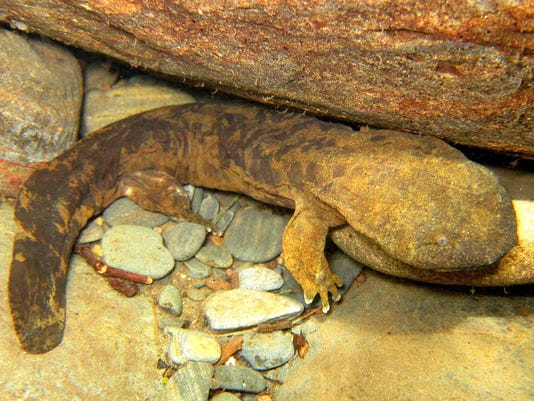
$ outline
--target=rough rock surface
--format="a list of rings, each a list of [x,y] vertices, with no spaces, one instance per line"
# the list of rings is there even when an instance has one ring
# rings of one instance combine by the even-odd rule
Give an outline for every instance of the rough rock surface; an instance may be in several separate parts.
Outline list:
[[[1,18],[17,28],[40,33],[87,50],[100,52],[138,66],[268,103],[294,107],[363,124],[438,136],[456,142],[534,157],[532,68],[534,44],[534,11],[529,0],[513,2],[474,2],[467,0],[423,2],[417,0],[350,2],[340,0],[324,2],[287,1],[237,1],[229,4],[206,0],[167,3],[163,6],[141,1],[119,0],[92,2],[46,0],[32,3],[22,0],[4,0],[0,6]]]
[[[33,163],[53,158],[76,140],[82,99],[82,75],[79,63],[69,51],[50,41],[35,38],[2,29],[0,33],[0,68],[2,75],[0,86],[1,107],[0,112],[0,127],[2,131],[0,138],[0,158],[7,161]]]
[[[28,171],[19,166],[51,159],[71,145],[76,140],[82,99],[82,74],[78,61],[65,49],[53,42],[2,29],[0,29],[0,132],[0,192],[14,192],[20,183],[19,169],[24,179]]]

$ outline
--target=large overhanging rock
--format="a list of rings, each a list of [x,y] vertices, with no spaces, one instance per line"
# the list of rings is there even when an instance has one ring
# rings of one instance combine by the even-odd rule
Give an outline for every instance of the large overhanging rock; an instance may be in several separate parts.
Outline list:
[[[532,78],[534,39],[534,10],[529,0],[488,2],[464,0],[427,2],[410,0],[332,1],[290,1],[270,0],[221,2],[213,0],[179,2],[175,1],[149,2],[137,0],[78,1],[72,0],[3,0],[0,4],[0,18],[19,29],[40,33],[66,43],[109,55],[132,65],[164,73],[181,79],[268,103],[294,107],[358,123],[437,136],[454,142],[534,157],[534,92]]]

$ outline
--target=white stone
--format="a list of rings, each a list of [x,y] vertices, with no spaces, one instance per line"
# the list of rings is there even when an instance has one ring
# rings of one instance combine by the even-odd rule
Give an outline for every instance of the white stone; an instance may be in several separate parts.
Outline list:
[[[169,359],[178,364],[183,364],[189,361],[215,363],[220,359],[221,353],[221,349],[219,344],[215,338],[209,334],[197,331],[184,329],[176,327],[166,327],[164,333],[169,337],[168,350],[167,352]]]
[[[273,270],[263,266],[252,266],[243,269],[238,272],[239,280],[239,288],[266,291],[276,290],[282,287],[284,280],[280,274]]]
[[[204,304],[204,310],[210,326],[213,330],[233,330],[253,326],[265,322],[292,317],[301,314],[304,308],[302,304],[290,298],[283,296],[266,292],[247,289],[234,289],[232,290],[216,292],[208,297]]]

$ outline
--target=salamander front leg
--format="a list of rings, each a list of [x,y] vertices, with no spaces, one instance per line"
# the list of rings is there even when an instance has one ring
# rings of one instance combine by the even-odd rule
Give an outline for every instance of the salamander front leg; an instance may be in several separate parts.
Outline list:
[[[335,274],[331,272],[324,253],[325,241],[330,227],[320,215],[321,211],[303,201],[303,205],[298,204],[294,213],[287,226],[283,235],[283,255],[286,266],[297,282],[302,286],[306,303],[310,304],[318,293],[323,306],[323,312],[329,312],[329,293],[331,293],[334,301],[338,301],[340,297],[337,287],[342,285],[341,279]]]

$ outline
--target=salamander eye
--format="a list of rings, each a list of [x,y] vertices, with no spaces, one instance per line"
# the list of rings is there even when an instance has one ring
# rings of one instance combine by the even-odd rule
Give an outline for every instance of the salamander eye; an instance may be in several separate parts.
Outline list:
[[[446,246],[449,242],[448,238],[443,235],[440,235],[437,239],[436,241],[438,245],[442,246]]]

